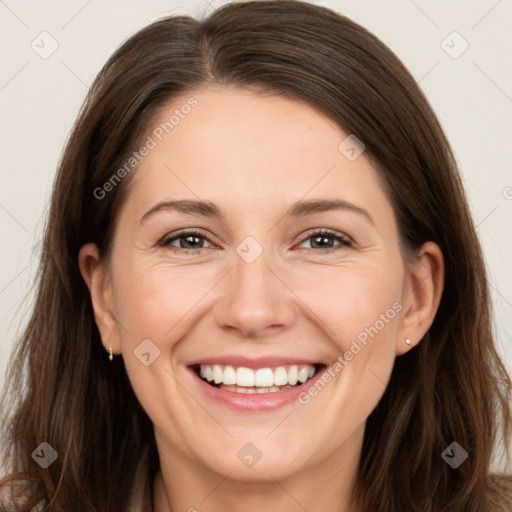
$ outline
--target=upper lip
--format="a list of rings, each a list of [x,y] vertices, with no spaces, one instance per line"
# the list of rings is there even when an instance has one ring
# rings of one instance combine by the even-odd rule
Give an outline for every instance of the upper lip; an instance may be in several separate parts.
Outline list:
[[[193,362],[188,366],[203,365],[212,365],[216,364],[221,365],[229,365],[235,367],[244,367],[254,369],[270,367],[276,367],[290,365],[318,365],[322,364],[319,360],[314,360],[291,357],[273,356],[254,358],[236,355],[227,355],[225,356],[206,357]]]

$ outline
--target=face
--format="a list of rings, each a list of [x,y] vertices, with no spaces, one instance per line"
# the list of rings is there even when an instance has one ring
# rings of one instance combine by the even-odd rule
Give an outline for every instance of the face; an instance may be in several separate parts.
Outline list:
[[[340,143],[349,135],[309,105],[276,96],[265,96],[230,88],[210,86],[207,90],[176,98],[161,113],[151,130],[168,120],[192,95],[198,103],[160,138],[135,170],[127,198],[120,211],[110,260],[103,263],[105,310],[96,316],[105,344],[123,357],[134,392],[153,422],[159,450],[208,471],[247,481],[277,479],[333,462],[342,457],[356,457],[366,420],[384,392],[396,357],[408,348],[402,344],[405,336],[418,340],[423,323],[407,333],[407,315],[414,307],[410,275],[400,250],[394,211],[365,152],[355,158],[349,142]]]

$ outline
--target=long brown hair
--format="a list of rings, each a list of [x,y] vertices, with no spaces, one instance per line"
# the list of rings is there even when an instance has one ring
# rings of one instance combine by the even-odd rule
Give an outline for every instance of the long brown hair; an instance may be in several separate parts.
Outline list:
[[[6,419],[2,425],[6,442],[3,452],[6,482],[18,482],[17,494],[25,498],[24,511],[44,499],[48,511],[126,512],[131,490],[139,480],[145,485],[146,509],[151,510],[153,480],[159,465],[151,422],[134,395],[121,358],[108,362],[93,316],[90,295],[78,268],[78,250],[89,241],[97,244],[102,256],[107,255],[114,235],[116,217],[134,171],[100,199],[94,194],[141,144],[154,117],[178,94],[197,91],[212,82],[284,95],[313,105],[347,132],[361,138],[385,186],[395,211],[403,247],[412,250],[430,239],[440,245],[445,259],[445,284],[440,306],[430,330],[416,347],[396,360],[387,390],[367,421],[355,493],[363,510],[383,512],[473,512],[507,510],[505,491],[497,489],[509,480],[491,477],[492,458],[509,447],[511,381],[495,348],[485,264],[452,151],[433,112],[414,79],[388,47],[361,26],[330,9],[294,0],[271,0],[227,4],[202,21],[186,16],[170,16],[156,21],[132,36],[111,56],[92,85],[61,158],[44,235],[34,308],[12,359],[2,405]],[[30,454],[45,440],[58,452],[58,459],[45,470],[33,461]],[[440,455],[454,440],[468,452],[468,459],[455,470]],[[135,473],[140,460],[147,461],[142,476]]]

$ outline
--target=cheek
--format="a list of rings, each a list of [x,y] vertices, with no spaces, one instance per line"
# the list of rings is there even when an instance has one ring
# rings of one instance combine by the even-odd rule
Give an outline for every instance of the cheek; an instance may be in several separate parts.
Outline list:
[[[303,274],[296,281],[293,288],[304,303],[303,312],[309,311],[311,320],[323,328],[326,335],[336,346],[339,351],[344,352],[350,349],[353,340],[359,340],[364,345],[365,340],[372,339],[378,335],[381,339],[393,333],[397,323],[398,313],[401,309],[400,301],[403,274],[399,265],[369,265],[355,267],[319,267]]]
[[[157,262],[146,263],[142,261],[135,261],[131,264],[126,261],[118,269],[116,280],[116,314],[122,325],[121,334],[125,341],[128,337],[136,345],[146,338],[153,340],[161,349],[169,349],[182,334],[182,327],[186,322],[186,317],[194,308],[215,282],[214,269],[198,266],[174,266]]]
[[[315,403],[318,410],[322,410],[327,422],[340,427],[339,437],[364,421],[377,404],[385,390],[396,356],[396,335],[402,309],[401,298],[403,267],[394,263],[392,258],[367,265],[329,269],[319,272],[320,267],[297,281],[297,293],[308,307],[315,314],[311,316],[332,344],[332,364],[329,375],[322,379],[329,392],[322,392],[324,384],[317,385],[318,395],[310,393],[303,396],[300,403]]]

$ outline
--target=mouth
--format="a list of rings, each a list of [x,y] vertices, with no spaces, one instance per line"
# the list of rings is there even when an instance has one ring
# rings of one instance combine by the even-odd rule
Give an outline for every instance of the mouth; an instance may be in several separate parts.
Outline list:
[[[237,394],[255,394],[276,393],[295,388],[299,388],[315,377],[319,372],[326,368],[325,364],[296,364],[273,367],[254,368],[217,364],[195,364],[190,367],[198,378],[205,383],[214,388]]]

